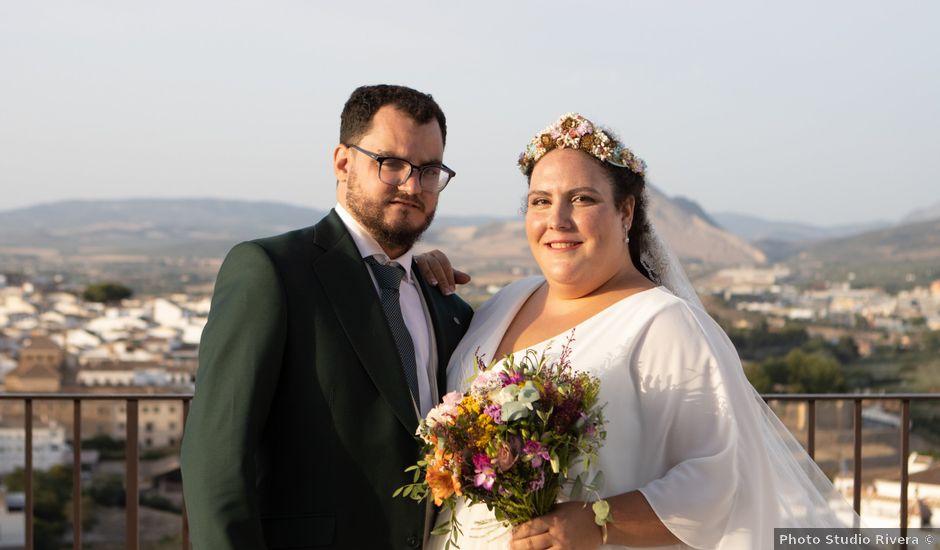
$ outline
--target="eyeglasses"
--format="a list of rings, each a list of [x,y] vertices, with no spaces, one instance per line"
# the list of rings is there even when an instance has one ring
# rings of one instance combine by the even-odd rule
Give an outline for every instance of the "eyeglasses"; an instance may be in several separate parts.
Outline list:
[[[378,177],[383,183],[397,187],[405,183],[416,170],[418,174],[418,182],[423,191],[432,192],[441,192],[449,182],[457,173],[443,164],[430,164],[419,166],[413,164],[406,160],[389,156],[381,156],[373,152],[364,149],[356,145],[346,145],[373,159],[378,163]]]

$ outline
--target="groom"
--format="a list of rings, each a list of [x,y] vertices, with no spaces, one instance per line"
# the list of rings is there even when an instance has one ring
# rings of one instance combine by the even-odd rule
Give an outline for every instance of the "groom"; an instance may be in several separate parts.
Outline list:
[[[218,275],[208,323],[201,340],[195,399],[187,421],[182,452],[184,489],[194,548],[212,550],[278,548],[420,548],[425,532],[426,506],[390,495],[412,477],[402,471],[420,457],[414,434],[420,417],[438,402],[448,359],[467,327],[473,311],[455,295],[445,296],[421,279],[412,263],[412,245],[431,223],[440,192],[455,173],[442,164],[446,134],[445,116],[431,96],[405,87],[381,85],[357,88],[349,98],[341,115],[340,143],[332,153],[338,205],[316,225],[274,237],[241,243],[230,251]]]

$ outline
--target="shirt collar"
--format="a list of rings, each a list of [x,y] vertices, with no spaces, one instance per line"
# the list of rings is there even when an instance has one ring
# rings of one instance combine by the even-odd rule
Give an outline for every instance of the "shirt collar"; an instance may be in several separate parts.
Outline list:
[[[412,261],[414,254],[413,248],[409,249],[399,257],[391,260],[378,243],[358,221],[358,220],[341,205],[337,202],[334,209],[349,232],[360,254],[363,259],[376,255],[379,262],[385,264],[393,261],[401,265],[405,270],[405,280],[412,284]]]

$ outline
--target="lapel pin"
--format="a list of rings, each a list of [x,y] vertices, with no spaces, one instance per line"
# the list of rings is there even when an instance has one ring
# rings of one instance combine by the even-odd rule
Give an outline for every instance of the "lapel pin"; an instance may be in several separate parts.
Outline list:
[[[461,323],[457,316],[453,317],[453,321],[458,325],[462,324]]]

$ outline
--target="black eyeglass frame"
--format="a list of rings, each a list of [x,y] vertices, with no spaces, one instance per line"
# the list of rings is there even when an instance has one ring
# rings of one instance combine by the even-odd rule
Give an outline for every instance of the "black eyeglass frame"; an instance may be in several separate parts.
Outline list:
[[[437,193],[442,191],[456,175],[456,172],[442,163],[436,163],[418,166],[405,159],[392,156],[383,156],[371,151],[366,150],[355,144],[344,144],[345,146],[356,150],[376,161],[378,164],[378,171],[380,182],[397,187],[405,183],[414,173],[417,169],[419,186],[425,191],[433,191]],[[393,160],[405,163],[409,166],[409,173],[397,184],[387,182],[381,178],[383,163],[389,160]],[[447,180],[442,184],[439,183],[436,189],[426,189],[422,183],[423,171],[430,168],[438,168],[448,175]]]

